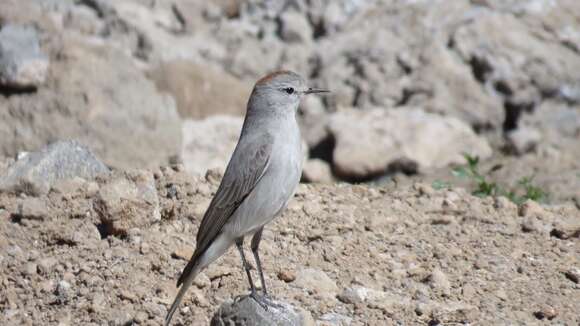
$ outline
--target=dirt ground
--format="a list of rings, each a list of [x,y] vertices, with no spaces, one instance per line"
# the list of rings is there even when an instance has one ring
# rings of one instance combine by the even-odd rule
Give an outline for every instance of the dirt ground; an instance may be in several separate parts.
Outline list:
[[[274,297],[302,308],[313,325],[457,325],[578,325],[580,321],[580,213],[574,205],[543,206],[531,201],[518,207],[504,198],[477,198],[460,189],[435,190],[427,184],[393,187],[378,187],[339,184],[335,185],[301,185],[286,212],[266,229],[261,248],[268,286]],[[161,219],[155,222],[122,221],[135,218],[144,203],[125,202],[118,221],[104,224],[98,202],[99,193],[108,182],[125,178],[121,172],[93,183],[79,180],[62,184],[47,195],[36,199],[0,193],[0,325],[160,325],[176,292],[175,282],[193,249],[196,231],[202,215],[218,183],[219,175],[210,174],[205,178],[192,178],[180,169],[164,168],[156,171],[141,171],[137,174],[154,176]],[[174,325],[206,325],[222,302],[247,291],[247,282],[236,251],[232,249],[199,276],[174,319]]]

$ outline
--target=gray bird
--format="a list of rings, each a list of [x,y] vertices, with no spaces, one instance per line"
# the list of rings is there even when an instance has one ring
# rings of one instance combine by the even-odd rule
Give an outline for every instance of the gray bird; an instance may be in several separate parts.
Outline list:
[[[301,135],[296,119],[296,115],[301,97],[307,94],[329,92],[325,90],[308,88],[303,78],[297,74],[289,71],[278,71],[264,77],[256,82],[247,105],[247,110],[239,141],[232,155],[220,185],[203,218],[197,234],[197,244],[193,255],[177,281],[177,286],[181,287],[165,319],[165,326],[169,324],[184,295],[198,273],[225,253],[234,243],[237,247],[251,287],[251,297],[264,306],[267,294],[258,248],[264,226],[281,213],[294,193],[301,177],[302,163]],[[263,297],[257,294],[243,250],[243,244],[245,236],[252,236],[251,249],[258,269],[263,291]]]

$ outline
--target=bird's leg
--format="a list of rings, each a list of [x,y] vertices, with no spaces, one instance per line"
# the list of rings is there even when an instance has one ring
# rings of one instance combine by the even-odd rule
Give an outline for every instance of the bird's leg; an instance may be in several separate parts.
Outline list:
[[[267,304],[267,305],[275,307],[280,308],[281,306],[273,302],[269,296],[267,290],[262,267],[258,251],[262,233],[263,227],[255,233],[252,239],[251,244],[251,249],[255,259],[263,291],[263,295],[260,300]]]
[[[268,304],[263,297],[258,295],[251,275],[250,267],[245,257],[243,249],[243,238],[236,241],[236,247],[237,247],[241,257],[244,269],[245,269],[250,285],[251,290],[250,297],[256,301],[264,310],[268,310]]]
[[[268,296],[266,285],[264,278],[263,271],[258,251],[262,233],[263,229],[263,227],[262,227],[255,233],[252,239],[251,244],[251,248],[257,267],[258,270],[264,296]]]
[[[243,266],[246,272],[250,286],[252,296],[255,296],[256,292],[256,290],[252,278],[249,264],[247,262],[243,249],[243,238],[240,239],[236,241],[236,246],[240,254]]]

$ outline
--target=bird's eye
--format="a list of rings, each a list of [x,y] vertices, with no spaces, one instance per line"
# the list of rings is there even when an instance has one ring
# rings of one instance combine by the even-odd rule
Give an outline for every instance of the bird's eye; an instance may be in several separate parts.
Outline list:
[[[283,92],[284,91],[288,94],[293,94],[295,92],[294,88],[290,87],[286,87],[288,88],[283,88]]]

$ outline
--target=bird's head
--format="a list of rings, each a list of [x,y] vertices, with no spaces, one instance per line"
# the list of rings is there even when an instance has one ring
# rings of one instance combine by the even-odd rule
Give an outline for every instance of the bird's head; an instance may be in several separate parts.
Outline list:
[[[255,107],[259,109],[292,111],[296,111],[302,97],[309,94],[330,92],[327,90],[308,87],[304,79],[299,75],[290,71],[278,71],[269,74],[258,80],[255,85],[251,96],[248,108]]]

